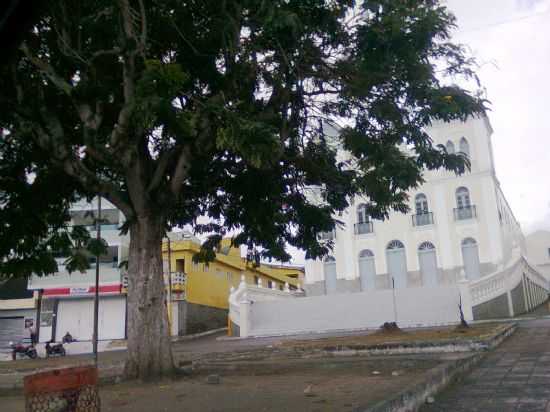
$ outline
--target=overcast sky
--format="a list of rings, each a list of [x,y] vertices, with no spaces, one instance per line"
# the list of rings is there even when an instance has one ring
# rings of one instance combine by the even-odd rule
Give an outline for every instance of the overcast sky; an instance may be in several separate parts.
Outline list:
[[[481,66],[478,71],[482,85],[486,89],[488,98],[491,102],[491,110],[488,114],[494,130],[493,143],[497,175],[501,183],[501,187],[525,233],[541,228],[550,229],[550,94],[550,0],[447,0],[446,4],[457,18],[459,27],[454,36],[455,41],[468,45]]]

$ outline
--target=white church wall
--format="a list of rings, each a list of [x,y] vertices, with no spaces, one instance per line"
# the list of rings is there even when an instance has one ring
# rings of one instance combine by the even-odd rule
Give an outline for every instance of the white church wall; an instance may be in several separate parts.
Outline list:
[[[410,327],[454,324],[459,322],[458,304],[459,300],[459,288],[456,284],[448,286],[395,289],[395,307],[392,290],[379,290],[375,291],[307,297],[285,300],[284,305],[277,301],[255,301],[250,307],[248,336],[266,336],[315,332],[377,328],[385,322],[397,321],[399,327]]]

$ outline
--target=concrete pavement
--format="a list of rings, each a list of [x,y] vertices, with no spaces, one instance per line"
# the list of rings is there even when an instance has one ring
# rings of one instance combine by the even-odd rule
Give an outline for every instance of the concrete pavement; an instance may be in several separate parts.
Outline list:
[[[516,333],[483,360],[481,364],[461,381],[456,383],[435,397],[435,403],[422,407],[421,412],[473,412],[477,411],[490,412],[550,412],[550,319],[538,319],[521,322]]]

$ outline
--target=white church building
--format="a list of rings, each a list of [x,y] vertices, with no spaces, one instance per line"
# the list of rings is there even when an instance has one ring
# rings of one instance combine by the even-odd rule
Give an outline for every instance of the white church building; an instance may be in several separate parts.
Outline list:
[[[355,199],[352,206],[339,217],[346,225],[322,236],[334,240],[333,254],[323,260],[307,260],[305,267],[305,288],[308,295],[314,295],[396,288],[409,288],[455,284],[462,278],[472,282],[497,272],[519,256],[526,256],[525,240],[520,227],[502,192],[495,171],[491,141],[492,129],[487,117],[483,116],[466,122],[434,123],[428,132],[434,143],[445,145],[448,151],[465,153],[471,161],[471,170],[462,175],[443,170],[428,171],[424,173],[425,183],[410,193],[410,214],[392,212],[386,221],[371,220],[365,213],[366,199]],[[503,305],[473,307],[473,317],[492,317],[509,315],[509,308]]]
[[[318,260],[305,260],[305,294],[262,289],[244,282],[229,296],[231,328],[240,336],[261,336],[378,328],[383,322],[394,321],[401,327],[431,326],[459,323],[459,304],[466,320],[512,317],[532,310],[548,299],[549,281],[541,267],[530,259],[521,229],[501,190],[495,171],[491,141],[492,129],[487,117],[482,116],[463,122],[444,123],[434,122],[427,131],[435,144],[445,145],[448,151],[464,152],[471,161],[471,170],[461,175],[442,170],[426,171],[424,175],[425,182],[410,193],[410,214],[392,212],[387,220],[370,220],[364,209],[369,199],[356,198],[347,210],[334,218],[344,223],[331,232],[320,235],[321,241],[333,240],[334,247],[331,255]],[[320,200],[318,190],[311,189],[312,199]]]

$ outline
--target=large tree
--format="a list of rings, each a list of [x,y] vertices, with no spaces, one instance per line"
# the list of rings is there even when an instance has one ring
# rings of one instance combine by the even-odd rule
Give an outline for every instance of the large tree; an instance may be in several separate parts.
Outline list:
[[[333,229],[337,213],[345,209],[354,196],[366,196],[370,215],[383,219],[390,210],[406,210],[407,190],[422,182],[422,170],[444,168],[462,173],[468,160],[433,144],[424,129],[433,120],[449,121],[483,113],[484,100],[443,79],[475,77],[473,63],[448,37],[455,18],[435,0],[141,0],[95,1],[51,0],[42,19],[30,30],[10,65],[0,68],[0,128],[0,271],[8,275],[55,272],[54,249],[71,244],[68,235],[59,240],[70,202],[79,196],[101,195],[117,206],[125,215],[130,236],[128,306],[128,353],[126,372],[129,377],[147,378],[171,373],[173,366],[165,306],[160,243],[167,228],[192,224],[198,232],[211,235],[200,257],[208,259],[224,232],[235,232],[234,243],[257,247],[264,257],[288,260],[287,244],[305,250],[310,258],[324,255],[331,245],[318,242],[318,233]],[[324,201],[315,203],[306,196],[306,187],[321,187]],[[209,216],[210,224],[197,224],[198,216]],[[337,156],[337,149],[347,151],[346,161]]]

